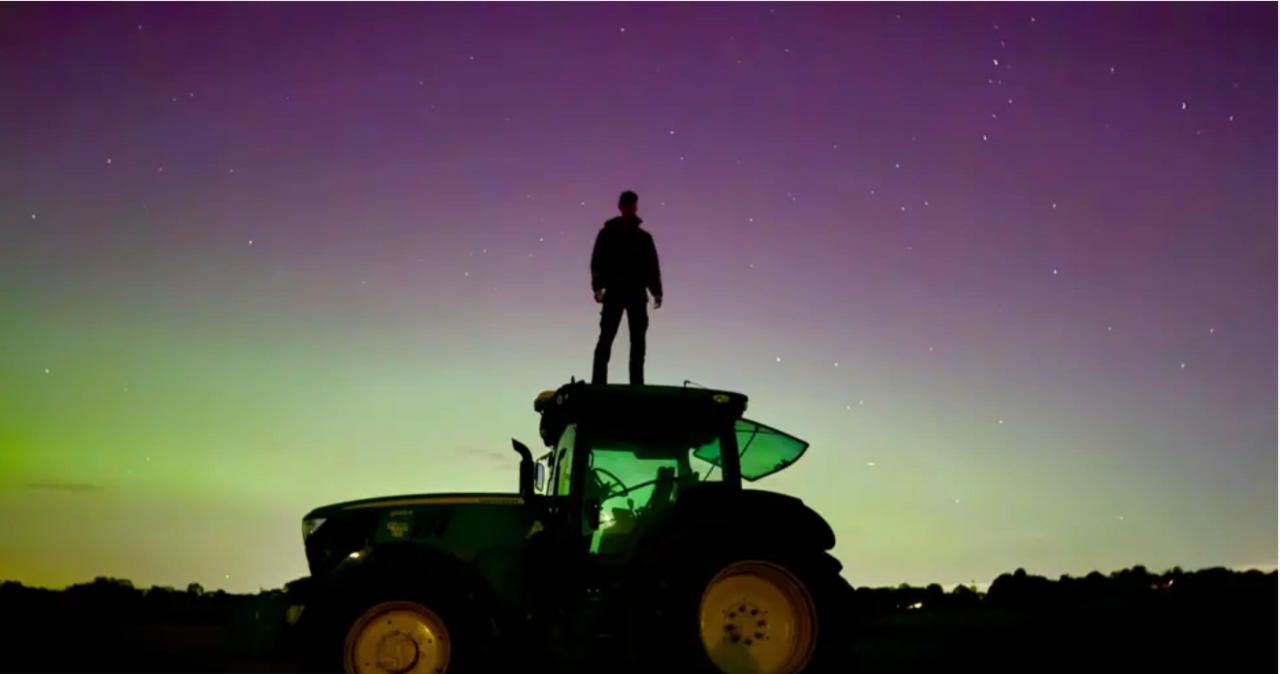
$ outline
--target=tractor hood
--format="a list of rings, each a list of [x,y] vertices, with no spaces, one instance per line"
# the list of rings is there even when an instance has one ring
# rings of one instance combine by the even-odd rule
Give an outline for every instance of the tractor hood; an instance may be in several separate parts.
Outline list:
[[[318,507],[306,515],[304,519],[325,518],[349,511],[374,509],[439,505],[487,504],[492,505],[524,505],[524,498],[517,494],[507,493],[472,492],[468,493],[418,494],[372,497]]]
[[[307,514],[303,522],[303,534],[308,562],[312,575],[325,575],[348,557],[359,557],[363,552],[386,544],[407,543],[432,547],[468,564],[482,553],[493,549],[521,545],[535,524],[534,508],[521,495],[506,493],[448,493],[389,496],[351,501],[320,507]]]

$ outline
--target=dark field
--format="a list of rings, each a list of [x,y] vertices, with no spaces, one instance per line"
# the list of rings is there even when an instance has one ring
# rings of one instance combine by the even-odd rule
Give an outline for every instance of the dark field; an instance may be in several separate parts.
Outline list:
[[[1168,671],[1277,672],[1277,589],[1276,574],[1240,574],[1216,570],[1181,576],[1182,587],[1154,577],[1144,587],[1112,577],[1089,584],[1085,579],[1052,582],[1032,576],[1002,576],[987,595],[916,588],[859,590],[861,626],[854,635],[860,653],[850,672],[917,672]],[[4,614],[3,671],[296,672],[276,648],[279,620],[287,601],[281,591],[249,596],[154,590],[144,592],[106,580],[67,592],[40,591],[7,583],[0,591],[0,612]]]

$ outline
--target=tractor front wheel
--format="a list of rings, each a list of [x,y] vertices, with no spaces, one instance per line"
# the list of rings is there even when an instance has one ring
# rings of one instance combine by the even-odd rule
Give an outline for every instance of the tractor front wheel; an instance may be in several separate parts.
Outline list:
[[[350,674],[443,674],[449,671],[452,645],[448,628],[438,614],[420,603],[408,601],[390,601],[380,603],[368,609],[353,622],[347,631],[343,649],[344,671]]]
[[[481,603],[464,591],[461,583],[438,582],[429,584],[396,574],[387,574],[347,586],[325,602],[323,612],[318,616],[305,666],[312,671],[358,674],[459,674],[491,671],[498,649],[494,648],[497,636],[494,622]]]

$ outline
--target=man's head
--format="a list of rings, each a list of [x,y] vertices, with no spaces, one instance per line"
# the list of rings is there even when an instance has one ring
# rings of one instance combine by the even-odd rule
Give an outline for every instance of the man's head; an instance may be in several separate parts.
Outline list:
[[[638,200],[638,195],[634,192],[629,190],[623,192],[619,198],[618,207],[623,216],[633,217],[637,214]]]

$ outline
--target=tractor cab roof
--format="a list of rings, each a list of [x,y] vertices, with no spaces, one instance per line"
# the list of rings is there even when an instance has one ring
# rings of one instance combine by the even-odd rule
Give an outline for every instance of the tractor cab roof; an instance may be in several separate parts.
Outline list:
[[[748,397],[739,393],[701,388],[669,386],[595,385],[582,382],[573,382],[556,389],[543,392],[535,399],[534,408],[541,416],[541,434],[544,445],[554,446],[566,426],[584,421],[621,430],[628,429],[639,432],[645,428],[661,427],[666,429],[696,432],[741,418],[748,405]]]

